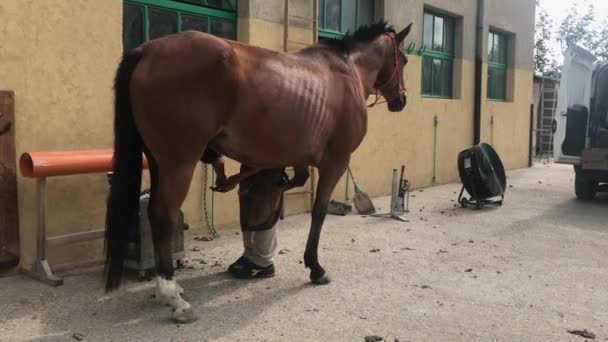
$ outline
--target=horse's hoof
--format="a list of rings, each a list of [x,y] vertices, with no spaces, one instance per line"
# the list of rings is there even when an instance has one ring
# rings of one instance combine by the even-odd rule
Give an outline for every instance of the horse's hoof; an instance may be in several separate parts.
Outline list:
[[[331,280],[327,273],[326,273],[321,276],[316,278],[311,275],[310,280],[311,278],[311,282],[316,285],[326,285],[331,283]]]
[[[187,324],[192,323],[198,320],[200,318],[193,312],[195,311],[191,308],[187,308],[189,309],[182,310],[179,313],[177,312],[174,313],[172,319],[175,323],[180,324]]]

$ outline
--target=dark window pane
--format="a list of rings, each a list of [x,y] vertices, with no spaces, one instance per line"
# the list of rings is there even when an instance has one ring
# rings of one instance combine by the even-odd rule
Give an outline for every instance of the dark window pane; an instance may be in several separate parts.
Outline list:
[[[356,17],[357,19],[356,12],[356,6],[357,0],[342,0],[342,6],[341,21],[342,23],[341,27],[343,33],[348,31],[353,32],[357,29]]]
[[[359,0],[358,24],[358,26],[367,25],[371,24],[374,20],[374,0]]]
[[[236,10],[236,0],[182,0],[180,1],[188,2],[200,5],[208,5],[208,6],[220,8],[233,11]]]
[[[423,57],[422,80],[422,93],[425,95],[431,95],[432,93],[432,58],[430,57],[425,56]]]
[[[487,90],[487,97],[491,99],[494,98],[494,93],[495,93],[494,89],[495,81],[496,83],[495,76],[495,69],[489,68],[488,67],[488,71]]]
[[[423,37],[423,43],[425,48],[429,49],[433,49],[433,43],[432,45],[433,35],[433,25],[434,27],[433,19],[434,17],[430,14],[425,12],[424,16]]]
[[[506,99],[506,70],[493,68],[488,68],[488,98],[493,99],[502,100]]]
[[[150,39],[153,39],[177,32],[177,13],[175,12],[157,9],[150,9],[149,12],[149,33]]]
[[[434,22],[434,29],[433,46],[433,50],[438,51],[443,51],[443,29],[444,19],[436,16]]]
[[[500,56],[502,52],[501,49],[501,35],[497,34],[495,34],[494,37],[494,62],[496,63],[500,63],[501,57],[502,56]]]
[[[205,32],[208,32],[208,21],[209,21],[208,17],[185,14],[182,14],[182,28],[181,26],[182,31],[193,30]]]
[[[506,70],[497,70],[497,99],[501,99],[502,100],[506,99]]]
[[[144,7],[142,6],[128,4],[124,3],[123,26],[123,49],[126,51],[130,50],[138,46],[144,42]]]
[[[494,37],[493,33],[490,32],[488,36],[488,60],[489,62],[493,62],[493,37]]]
[[[219,19],[211,19],[211,34],[221,37],[229,39],[236,39],[236,35],[235,26],[233,22],[226,21]]]
[[[324,22],[325,10],[325,1],[323,0],[319,0],[318,7],[319,5],[318,12],[318,25],[320,29],[325,29],[326,27],[325,20]]]
[[[446,17],[445,19],[444,17],[444,52],[449,53],[454,53],[454,20],[455,19]]]
[[[498,63],[503,64],[507,64],[507,57],[506,59],[507,52],[506,47],[507,49],[507,42],[506,35],[498,35],[499,40],[497,41],[499,42],[498,47]]]
[[[450,97],[452,96],[452,85],[453,65],[452,61],[443,60],[442,63],[442,72],[443,74],[441,88],[441,96]]]
[[[433,73],[432,77],[433,81],[432,90],[432,95],[440,95],[441,93],[441,85],[443,77],[442,68],[442,61],[438,59],[433,59],[432,64]]]
[[[326,27],[324,28],[331,30],[340,31],[341,13],[341,9],[340,0],[325,0],[326,8],[325,7],[326,23],[325,21]]]

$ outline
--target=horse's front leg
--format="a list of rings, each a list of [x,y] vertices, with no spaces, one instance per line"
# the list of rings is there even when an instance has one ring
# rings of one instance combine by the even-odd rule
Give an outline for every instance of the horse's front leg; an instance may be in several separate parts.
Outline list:
[[[326,214],[331,195],[337,183],[347,168],[350,158],[350,154],[340,155],[325,156],[319,167],[319,179],[317,189],[316,198],[312,214],[311,226],[307,242],[304,256],[305,266],[311,270],[310,277],[311,281],[316,284],[326,284],[330,283],[330,279],[326,272],[320,264],[318,260],[318,250],[320,235]]]

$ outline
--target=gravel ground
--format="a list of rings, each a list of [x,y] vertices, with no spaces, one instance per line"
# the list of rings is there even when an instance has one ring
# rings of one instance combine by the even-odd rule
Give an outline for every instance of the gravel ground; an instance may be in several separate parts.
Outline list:
[[[591,203],[576,202],[573,192],[573,171],[570,166],[538,165],[532,168],[509,172],[509,187],[504,207],[475,211],[456,207],[459,184],[449,184],[412,192],[408,223],[356,215],[327,217],[321,241],[320,259],[334,281],[328,286],[316,287],[308,284],[308,274],[301,263],[309,222],[309,215],[292,216],[280,223],[279,245],[284,251],[276,257],[277,276],[273,278],[253,281],[233,280],[225,274],[226,266],[239,256],[241,245],[238,227],[223,229],[221,238],[214,241],[195,241],[191,235],[187,240],[188,268],[179,272],[179,281],[186,291],[186,296],[202,319],[192,324],[180,326],[169,322],[170,310],[152,300],[152,283],[138,282],[133,275],[122,290],[108,295],[102,291],[101,269],[97,267],[65,273],[65,286],[52,288],[22,276],[0,278],[0,341],[75,341],[355,341],[374,340],[374,335],[390,341],[585,341],[584,337],[571,334],[569,330],[586,330],[596,335],[595,341],[608,341],[608,196]],[[388,209],[388,197],[373,200],[378,208]]]

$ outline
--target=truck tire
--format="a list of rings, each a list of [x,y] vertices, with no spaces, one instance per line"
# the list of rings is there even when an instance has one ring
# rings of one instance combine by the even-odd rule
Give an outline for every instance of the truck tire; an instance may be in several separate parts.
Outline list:
[[[598,185],[599,185],[597,181],[591,178],[586,177],[578,172],[575,177],[575,192],[578,199],[588,201],[594,199],[598,191]]]

